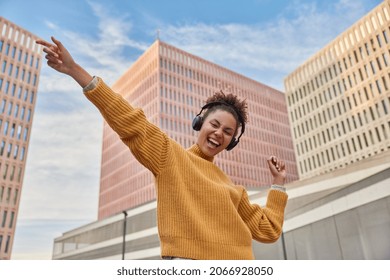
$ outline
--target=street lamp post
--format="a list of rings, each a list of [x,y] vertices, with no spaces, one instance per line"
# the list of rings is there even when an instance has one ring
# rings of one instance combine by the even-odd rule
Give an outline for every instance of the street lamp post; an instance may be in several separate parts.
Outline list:
[[[123,234],[122,251],[122,260],[126,259],[125,258],[125,251],[126,247],[125,240],[127,224],[127,215],[128,215],[126,211],[121,212],[124,214],[123,227]]]
[[[282,244],[283,254],[284,260],[287,260],[287,254],[286,249],[285,238],[284,233],[282,230],[281,238]]]

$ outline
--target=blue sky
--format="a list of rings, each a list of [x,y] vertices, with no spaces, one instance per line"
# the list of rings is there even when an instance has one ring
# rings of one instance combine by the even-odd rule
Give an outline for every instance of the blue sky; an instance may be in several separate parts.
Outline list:
[[[383,0],[241,0],[115,0],[111,1],[87,0],[50,1],[0,0],[0,15],[40,37],[47,40],[53,35],[62,41],[76,60],[92,74],[102,77],[110,84],[116,81],[133,62],[154,42],[158,29],[161,40],[270,86],[283,91],[283,80],[288,74],[380,3]],[[102,119],[97,111],[83,96],[80,89],[70,78],[56,73],[44,64],[41,73],[38,96],[31,137],[12,259],[51,259],[53,240],[64,232],[96,220],[97,215],[102,136]]]

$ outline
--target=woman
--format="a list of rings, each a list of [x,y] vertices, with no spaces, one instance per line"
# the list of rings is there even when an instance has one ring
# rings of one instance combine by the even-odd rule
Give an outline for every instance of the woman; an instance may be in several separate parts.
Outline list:
[[[157,220],[161,249],[161,258],[166,259],[180,258],[189,259],[253,259],[252,238],[261,242],[275,242],[281,234],[287,197],[283,186],[286,175],[284,162],[273,156],[267,160],[273,179],[273,185],[268,194],[266,206],[262,207],[250,203],[244,187],[234,185],[227,175],[213,163],[214,157],[225,149],[233,149],[244,131],[247,118],[246,103],[239,100],[236,96],[219,93],[210,98],[194,121],[193,126],[199,133],[196,144],[186,150],[170,138],[156,126],[148,122],[142,110],[131,106],[126,100],[112,90],[99,78],[91,76],[87,71],[77,64],[62,43],[52,37],[53,44],[39,39],[37,43],[43,45],[48,65],[54,69],[71,77],[82,87],[86,96],[100,111],[107,122],[129,148],[138,161],[151,171],[155,177],[157,198]],[[235,139],[240,129],[240,136]],[[205,110],[204,116],[200,114]]]

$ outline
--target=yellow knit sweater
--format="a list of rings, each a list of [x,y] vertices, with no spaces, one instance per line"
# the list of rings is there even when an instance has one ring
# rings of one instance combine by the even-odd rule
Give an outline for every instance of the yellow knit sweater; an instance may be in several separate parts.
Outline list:
[[[157,196],[157,219],[158,229],[161,246],[161,256],[169,256],[193,259],[253,259],[252,244],[252,238],[262,242],[273,242],[277,240],[281,233],[287,199],[287,195],[283,192],[276,190],[269,190],[266,206],[262,207],[250,203],[247,193],[243,187],[234,185],[227,175],[213,163],[213,158],[205,156],[195,144],[187,150],[171,139],[156,126],[147,121],[142,110],[134,108],[118,94],[113,92],[100,78],[97,87],[84,93],[87,97],[100,111],[107,122],[118,134],[122,140],[129,148],[138,161],[151,171],[155,175]]]

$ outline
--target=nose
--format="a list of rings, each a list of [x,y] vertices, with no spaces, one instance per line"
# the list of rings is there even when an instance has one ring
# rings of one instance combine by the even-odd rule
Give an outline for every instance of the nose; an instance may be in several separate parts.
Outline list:
[[[223,132],[222,128],[219,128],[215,130],[214,133],[216,136],[221,137],[222,137],[223,133]]]

